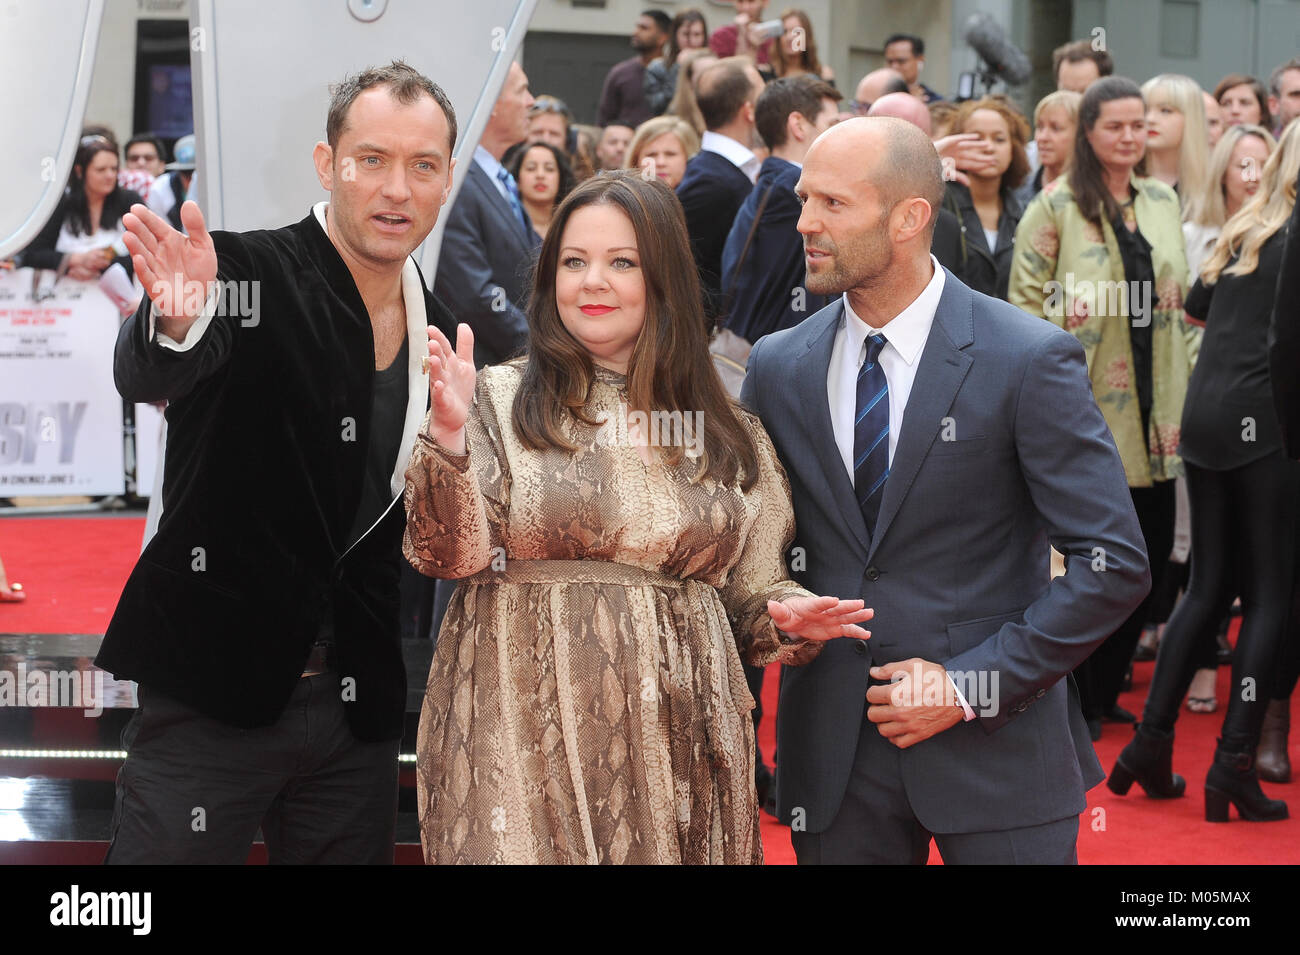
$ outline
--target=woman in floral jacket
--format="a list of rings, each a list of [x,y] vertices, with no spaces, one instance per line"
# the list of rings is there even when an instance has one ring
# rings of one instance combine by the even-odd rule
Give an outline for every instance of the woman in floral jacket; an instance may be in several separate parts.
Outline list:
[[[1107,77],[1092,84],[1081,101],[1071,170],[1042,191],[1027,207],[1016,234],[1008,296],[1010,302],[1072,332],[1083,345],[1096,397],[1120,453],[1151,560],[1153,591],[1157,591],[1172,543],[1175,506],[1174,479],[1183,472],[1177,452],[1184,398],[1191,369],[1190,346],[1194,333],[1182,315],[1187,272],[1178,197],[1165,183],[1138,175],[1146,144],[1145,107],[1138,85],[1123,77]],[[1134,717],[1116,706],[1119,689],[1149,609],[1147,601],[1076,671],[1083,707],[1094,739],[1099,738],[1102,718],[1132,721]]]

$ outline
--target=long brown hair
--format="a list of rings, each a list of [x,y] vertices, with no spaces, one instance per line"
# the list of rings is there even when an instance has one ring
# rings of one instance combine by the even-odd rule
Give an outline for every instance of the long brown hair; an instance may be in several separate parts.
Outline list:
[[[757,449],[737,405],[726,393],[709,356],[698,271],[693,260],[683,212],[673,192],[656,178],[649,181],[630,171],[602,172],[573,190],[556,211],[540,252],[527,311],[529,334],[527,361],[512,409],[512,424],[522,444],[535,451],[557,448],[573,451],[578,447],[564,436],[561,424],[566,412],[592,428],[601,425],[585,413],[594,377],[593,361],[587,349],[564,327],[556,303],[556,278],[560,249],[567,221],[575,211],[589,205],[606,204],[619,208],[629,219],[636,235],[646,289],[644,323],[628,364],[626,393],[629,408],[640,412],[701,413],[707,435],[694,477],[750,488],[758,477]],[[659,448],[669,465],[680,465],[685,450],[681,446]]]
[[[805,47],[803,51],[796,51],[792,62],[787,61],[780,39],[772,46],[770,57],[774,74],[779,78],[788,75],[791,70],[803,70],[814,75],[820,79],[823,67],[818,54],[810,19],[802,9],[788,8],[781,13],[779,20],[783,21],[792,16],[798,20],[804,33]]]
[[[1107,189],[1103,167],[1086,136],[1098,121],[1102,104],[1118,100],[1134,98],[1145,104],[1141,90],[1134,81],[1120,76],[1107,76],[1094,81],[1085,92],[1080,102],[1071,167],[1068,172],[1068,181],[1074,200],[1085,219],[1101,230],[1103,217],[1110,222],[1120,215],[1119,205]],[[1140,160],[1133,173],[1140,175],[1144,173],[1144,163]]]

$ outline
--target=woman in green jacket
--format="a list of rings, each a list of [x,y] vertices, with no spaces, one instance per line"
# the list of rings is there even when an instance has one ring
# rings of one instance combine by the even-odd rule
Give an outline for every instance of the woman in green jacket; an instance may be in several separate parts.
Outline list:
[[[1187,273],[1178,197],[1168,185],[1141,175],[1147,135],[1144,102],[1138,85],[1123,77],[1106,77],[1091,84],[1080,103],[1071,170],[1048,186],[1028,205],[1017,231],[1008,294],[1009,302],[1071,331],[1083,345],[1096,398],[1118,448],[1147,545],[1156,593],[1172,544],[1175,507],[1174,479],[1183,472],[1177,452],[1183,404],[1191,367],[1189,345],[1194,334],[1182,316]],[[1103,718],[1132,722],[1134,716],[1117,707],[1117,697],[1148,611],[1148,600],[1076,671],[1082,703],[1094,740],[1099,738]]]

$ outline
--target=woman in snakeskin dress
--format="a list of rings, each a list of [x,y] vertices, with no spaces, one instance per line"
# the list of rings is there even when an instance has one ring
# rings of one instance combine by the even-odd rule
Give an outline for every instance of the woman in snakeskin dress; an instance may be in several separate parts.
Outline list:
[[[431,409],[408,468],[406,557],[426,575],[461,579],[445,617],[428,683],[418,739],[418,799],[424,853],[429,863],[757,863],[762,857],[754,783],[751,706],[740,661],[806,663],[828,638],[866,635],[863,602],[815,596],[788,578],[784,556],[794,530],[788,483],[758,420],[728,398],[709,361],[698,280],[680,207],[666,186],[630,173],[605,174],[580,186],[560,207],[540,253],[529,314],[528,356],[475,373],[470,328],[459,326],[456,347],[430,328]]]

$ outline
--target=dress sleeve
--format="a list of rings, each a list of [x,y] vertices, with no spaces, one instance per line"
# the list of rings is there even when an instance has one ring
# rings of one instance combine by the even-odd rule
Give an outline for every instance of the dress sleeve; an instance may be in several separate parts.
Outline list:
[[[746,537],[740,557],[719,592],[732,625],[742,659],[761,667],[778,659],[787,664],[802,664],[810,661],[821,651],[822,642],[792,639],[777,629],[767,611],[767,601],[794,596],[814,596],[789,577],[784,556],[794,538],[795,524],[788,481],[769,437],[756,418],[747,413],[740,413],[753,437],[758,454],[759,478],[749,492],[759,503],[758,514]]]
[[[505,557],[504,541],[511,483],[493,393],[494,373],[480,371],[473,404],[466,423],[466,452],[458,455],[442,447],[428,436],[429,414],[422,425],[406,472],[405,503],[408,518],[403,544],[404,557],[422,574],[443,579],[458,579],[472,575]]]

